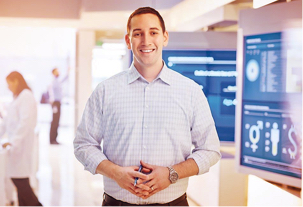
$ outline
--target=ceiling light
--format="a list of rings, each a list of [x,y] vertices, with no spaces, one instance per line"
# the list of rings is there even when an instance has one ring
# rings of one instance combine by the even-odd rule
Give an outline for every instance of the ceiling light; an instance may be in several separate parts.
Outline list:
[[[253,7],[254,9],[259,8],[266,5],[274,2],[278,0],[253,0]]]

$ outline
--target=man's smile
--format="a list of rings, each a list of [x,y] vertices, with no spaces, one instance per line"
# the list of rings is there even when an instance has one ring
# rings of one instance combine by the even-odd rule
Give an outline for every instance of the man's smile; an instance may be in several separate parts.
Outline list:
[[[149,53],[154,51],[156,49],[141,49],[143,50],[139,50],[144,53]]]

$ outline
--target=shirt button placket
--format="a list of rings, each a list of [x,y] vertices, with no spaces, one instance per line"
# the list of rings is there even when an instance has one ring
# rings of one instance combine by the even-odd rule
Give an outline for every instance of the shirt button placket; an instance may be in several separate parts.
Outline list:
[[[142,146],[142,159],[145,160],[146,160],[147,156],[146,152],[147,148],[146,141],[148,137],[148,122],[147,124],[148,116],[148,110],[149,106],[148,103],[150,91],[150,87],[149,85],[145,87],[145,89],[144,96],[145,94],[144,101],[144,112],[143,129]]]

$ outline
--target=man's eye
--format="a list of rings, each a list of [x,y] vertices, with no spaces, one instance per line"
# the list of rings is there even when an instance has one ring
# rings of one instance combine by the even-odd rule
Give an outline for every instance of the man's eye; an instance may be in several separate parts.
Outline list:
[[[141,34],[138,33],[134,34],[134,36],[141,36],[139,35]]]

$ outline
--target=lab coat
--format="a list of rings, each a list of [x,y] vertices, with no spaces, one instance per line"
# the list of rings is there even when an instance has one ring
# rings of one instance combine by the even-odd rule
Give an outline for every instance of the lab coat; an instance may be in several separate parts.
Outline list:
[[[7,164],[6,175],[11,178],[29,178],[32,172],[33,153],[33,149],[35,134],[35,129],[37,121],[37,104],[34,97],[32,92],[28,89],[24,89],[13,101],[10,105],[8,110],[7,115],[0,124],[0,138],[6,133],[9,141],[12,145],[7,154]]]

